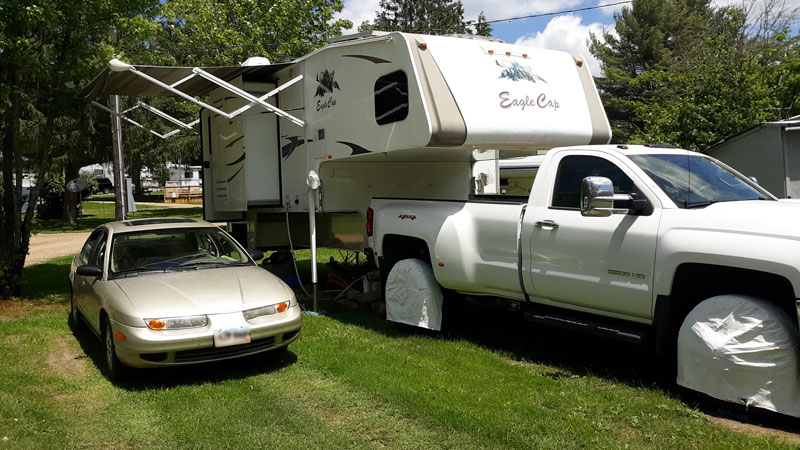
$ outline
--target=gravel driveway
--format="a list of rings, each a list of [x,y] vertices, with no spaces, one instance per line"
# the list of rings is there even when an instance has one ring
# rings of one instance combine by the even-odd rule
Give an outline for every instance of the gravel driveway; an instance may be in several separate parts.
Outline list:
[[[31,235],[30,242],[29,253],[25,261],[25,266],[40,263],[53,258],[73,254],[79,252],[82,246],[90,234],[90,232],[80,232],[78,233],[68,233],[46,234]]]

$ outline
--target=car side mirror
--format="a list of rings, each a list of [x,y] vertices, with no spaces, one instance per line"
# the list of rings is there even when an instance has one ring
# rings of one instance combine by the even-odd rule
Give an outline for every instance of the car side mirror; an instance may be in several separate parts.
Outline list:
[[[632,210],[625,208],[613,208],[614,201],[630,201],[634,199],[631,195],[623,194],[614,194],[614,190],[612,181],[605,177],[590,176],[582,179],[581,196],[581,212],[582,216],[597,217],[607,217],[613,214],[627,214]]]
[[[255,261],[257,262],[263,259],[264,257],[264,253],[260,250],[256,249],[251,252],[250,253],[251,258]]]
[[[103,276],[103,271],[100,267],[93,265],[85,265],[79,266],[76,270],[76,274],[83,276],[99,278]]]

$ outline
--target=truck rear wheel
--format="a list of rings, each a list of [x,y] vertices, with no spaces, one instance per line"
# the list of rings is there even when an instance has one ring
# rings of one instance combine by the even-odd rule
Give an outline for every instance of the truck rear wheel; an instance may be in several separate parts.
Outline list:
[[[800,383],[797,375],[800,368],[800,339],[797,328],[777,305],[764,300],[744,295],[729,295],[716,296],[702,301],[685,318],[678,333],[677,350],[677,384],[717,399],[750,407],[756,407],[800,418]]]
[[[390,270],[385,283],[386,316],[387,320],[437,331],[441,330],[443,297],[442,290],[435,278],[430,265],[418,259],[404,259],[394,264]]]

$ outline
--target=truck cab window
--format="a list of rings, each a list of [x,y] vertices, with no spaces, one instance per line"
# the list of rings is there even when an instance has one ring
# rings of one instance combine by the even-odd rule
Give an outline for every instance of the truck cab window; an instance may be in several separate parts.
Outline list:
[[[613,182],[615,194],[623,194],[638,193],[632,180],[626,175],[613,163],[603,158],[591,156],[574,155],[563,158],[560,163],[557,172],[551,206],[557,208],[563,208],[579,210],[580,206],[581,185],[584,178],[590,176],[599,176],[608,178]]]
[[[382,125],[404,120],[408,115],[409,104],[407,75],[404,71],[399,70],[378,78],[374,87],[375,117],[378,125]]]

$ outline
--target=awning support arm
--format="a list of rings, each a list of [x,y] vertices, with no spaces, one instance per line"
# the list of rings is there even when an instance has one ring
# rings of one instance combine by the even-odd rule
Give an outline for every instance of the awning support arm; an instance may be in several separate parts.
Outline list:
[[[271,95],[269,93],[262,98],[259,98],[199,68],[195,67],[192,72],[241,97],[246,100],[252,102],[245,107],[239,109],[230,114],[231,118],[250,108],[253,104],[257,104],[262,107],[273,112],[277,115],[281,116],[301,127],[304,127],[304,121],[295,117],[280,109],[263,101]],[[294,79],[298,81],[304,76],[300,75]]]
[[[164,134],[159,133],[125,116],[125,113],[135,109],[140,106],[144,107],[146,109],[151,108],[162,113],[163,116],[152,111],[155,114],[168,120],[169,115],[160,111],[155,108],[140,102],[140,104],[129,109],[121,113],[117,113],[109,108],[95,101],[91,101],[93,105],[107,112],[113,116],[117,116],[133,125],[148,131],[152,134],[162,139],[166,139],[176,134],[182,130],[180,129],[176,129]],[[173,120],[181,123],[180,124],[186,128],[191,130],[193,126],[199,123],[199,118],[189,124],[185,124],[176,119]]]
[[[163,82],[143,72],[137,70],[135,66],[113,59],[108,63],[112,71],[129,71],[142,78],[184,99],[200,106],[226,118],[231,119],[250,108],[256,104],[302,127],[306,125],[304,121],[266,102],[266,99],[283,89],[301,80],[304,76],[300,75],[262,97],[257,97],[197,67],[192,69],[192,74],[170,85]],[[227,113],[181,91],[175,87],[195,76],[199,76],[237,95],[251,103],[231,113]]]

